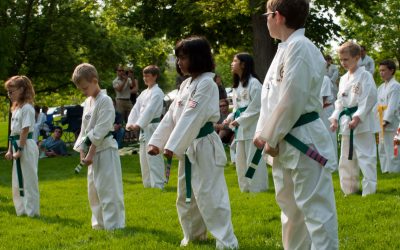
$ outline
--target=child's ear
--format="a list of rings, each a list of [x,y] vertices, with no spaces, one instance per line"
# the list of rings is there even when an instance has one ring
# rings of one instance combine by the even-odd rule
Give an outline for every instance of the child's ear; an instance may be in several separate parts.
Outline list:
[[[282,15],[281,15],[279,11],[275,11],[275,17],[277,20],[275,21],[279,24],[285,24],[286,22],[286,18]]]

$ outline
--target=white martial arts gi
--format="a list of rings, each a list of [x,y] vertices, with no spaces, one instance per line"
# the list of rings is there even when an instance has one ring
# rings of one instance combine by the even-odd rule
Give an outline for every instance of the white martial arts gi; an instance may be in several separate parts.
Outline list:
[[[331,64],[326,68],[326,76],[328,76],[331,81],[331,85],[332,93],[334,100],[336,100],[336,96],[338,91],[338,84],[337,84],[339,76],[339,71],[337,65]]]
[[[400,103],[400,84],[393,78],[388,82],[382,83],[378,89],[378,110],[380,106],[383,113],[382,120],[390,123],[383,129],[381,124],[381,131],[379,135],[379,144],[378,149],[381,169],[382,173],[393,172],[400,172],[400,160],[399,156],[394,156],[394,148],[393,139],[396,133],[397,128],[400,121],[399,119],[400,111],[399,113]],[[378,116],[380,115],[378,111]],[[378,121],[380,118],[378,117]]]
[[[336,169],[336,164],[333,143],[323,121],[319,119],[292,129],[294,125],[301,115],[312,112],[323,112],[320,100],[320,92],[325,70],[325,61],[319,50],[309,39],[304,36],[305,29],[300,29],[292,33],[286,41],[279,44],[277,52],[267,73],[263,86],[261,100],[262,105],[256,131],[256,137],[265,140],[272,148],[279,147],[279,154],[273,160],[273,165],[272,169],[276,195],[276,199],[281,209],[282,235],[284,249],[338,249],[337,219],[331,172]],[[289,132],[305,144],[315,149],[328,160],[324,167],[301,152],[283,140]]]
[[[178,178],[178,188],[177,207],[178,215],[184,235],[181,245],[186,246],[190,241],[206,239],[208,229],[215,238],[217,248],[237,248],[238,244],[231,221],[231,211],[228,191],[224,175],[224,168],[227,160],[222,143],[218,135],[214,132],[196,140],[199,130],[208,122],[216,123],[220,116],[218,87],[213,80],[214,73],[207,72],[200,75],[196,79],[188,78],[182,83],[177,96],[151,138],[149,144],[156,146],[162,150],[167,149],[173,152],[179,157]],[[184,153],[188,157],[191,163],[191,174],[192,198],[190,204],[185,204],[186,192],[185,167]]]
[[[47,119],[46,114],[42,113],[44,112],[39,112],[38,116],[34,125],[33,136],[32,140],[33,139],[37,144],[40,134],[40,130],[50,131],[49,130],[48,125],[45,123]]]
[[[88,166],[88,173],[87,177],[88,185],[88,196],[90,205],[92,212],[92,228],[96,229],[100,229],[104,228],[110,230],[125,227],[125,213],[123,192],[121,166],[117,143],[112,136],[108,136],[109,132],[113,131],[113,125],[115,118],[115,110],[111,98],[101,91],[95,98],[89,97],[85,100],[82,121],[81,132],[75,144],[74,149],[79,152],[82,146],[81,142],[87,136],[96,148],[96,153],[93,159],[93,163]]]
[[[357,65],[359,66],[357,67],[365,67],[365,70],[371,73],[371,75],[373,75],[375,70],[375,65],[374,60],[370,57],[371,56],[365,55],[364,59],[360,57],[360,58]]]
[[[140,150],[139,150],[142,179],[144,187],[149,187],[163,189],[165,180],[165,167],[162,154],[154,156],[148,154],[147,151],[148,143],[152,135],[159,123],[162,114],[164,93],[158,86],[156,83],[152,88],[148,88],[141,93],[137,99],[136,103],[130,113],[128,120],[127,126],[137,124],[141,129],[139,138],[140,144]]]
[[[257,148],[255,146],[252,142],[260,112],[261,100],[261,94],[262,84],[255,78],[250,75],[248,86],[244,88],[240,81],[238,87],[233,89],[233,112],[226,118],[232,120],[236,120],[239,124],[236,130],[235,138],[236,148],[236,168],[240,190],[243,192],[257,192],[266,191],[268,188],[268,177],[266,164],[263,158],[261,158],[256,170],[252,179],[245,177],[246,171],[250,165]],[[245,111],[241,112],[239,117],[234,119],[234,112],[241,108],[246,108]]]
[[[335,153],[335,158],[337,161],[337,138],[336,131],[331,131],[330,128],[331,122],[330,124],[329,118],[332,114],[334,110],[334,98],[332,92],[332,83],[328,76],[325,75],[321,89],[321,99],[323,107],[323,112],[321,112],[320,116],[328,130],[331,136],[334,145]],[[324,102],[324,97],[326,98],[325,103]]]
[[[12,181],[12,186],[13,200],[17,215],[39,216],[40,212],[40,201],[38,183],[38,167],[39,151],[35,141],[32,139],[27,139],[26,144],[21,154],[20,161],[23,179],[24,195],[23,197],[20,196],[17,172],[16,160],[13,160]],[[35,116],[35,111],[31,104],[26,104],[19,108],[15,109],[12,113],[11,124],[11,136],[21,135],[20,134],[23,128],[29,127],[29,133],[34,132]],[[19,140],[16,141],[19,147]],[[15,152],[14,148],[11,144],[13,148],[13,152]]]
[[[363,172],[362,189],[362,195],[365,196],[376,192],[377,179],[376,166],[377,162],[375,133],[379,131],[379,125],[376,118],[377,106],[377,92],[375,84],[371,74],[366,71],[363,67],[359,67],[351,76],[348,72],[340,78],[339,90],[335,104],[335,111],[329,119],[337,119],[340,127],[339,133],[342,135],[341,150],[341,154],[339,162],[339,170],[340,182],[342,190],[345,194],[356,193],[359,189],[359,169]],[[352,160],[348,159],[349,153],[350,131],[349,127],[350,117],[344,114],[339,121],[339,114],[346,108],[351,108],[357,106],[357,110],[352,116],[359,116],[360,122],[354,130],[354,151]]]

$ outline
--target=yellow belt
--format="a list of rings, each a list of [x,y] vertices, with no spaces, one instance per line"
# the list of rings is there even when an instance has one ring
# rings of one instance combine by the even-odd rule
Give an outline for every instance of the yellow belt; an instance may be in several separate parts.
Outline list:
[[[384,112],[387,108],[387,105],[378,105],[377,110],[378,110],[380,125],[381,130],[379,138],[379,140],[382,144],[384,140],[384,133],[383,120],[383,116]]]

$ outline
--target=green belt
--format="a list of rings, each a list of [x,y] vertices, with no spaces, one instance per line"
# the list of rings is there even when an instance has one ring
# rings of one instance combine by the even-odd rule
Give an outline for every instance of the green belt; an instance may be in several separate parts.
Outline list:
[[[345,115],[350,117],[350,121],[352,119],[352,115],[357,111],[358,107],[356,106],[354,107],[348,108],[344,108],[344,110],[339,114],[338,123],[339,125],[340,123],[340,121],[341,117]],[[352,160],[353,154],[353,149],[354,133],[354,129],[350,129],[350,142],[349,149],[348,160]]]
[[[315,150],[314,150],[289,133],[284,137],[284,140],[303,153],[323,166],[325,166],[328,160],[322,156]],[[251,164],[248,168],[246,172],[245,177],[252,178],[256,170],[256,168],[261,158],[262,149],[257,149],[252,159]],[[301,115],[292,128],[295,128],[306,124],[318,119],[319,117],[318,112],[312,112]]]
[[[86,137],[86,138],[84,142],[88,147],[90,147],[92,143],[89,138],[90,137]],[[114,136],[113,135],[112,131],[109,131],[104,138],[104,139],[110,136]]]
[[[17,175],[19,187],[19,192],[21,197],[24,197],[24,192],[23,177],[20,159],[19,157],[17,160],[16,158],[16,165]],[[20,139],[20,135],[9,136],[9,140],[14,148],[15,153],[17,150],[18,152],[18,145],[16,141]],[[32,137],[33,133],[31,132],[29,133],[28,134],[27,139],[32,139]]]
[[[236,110],[234,114],[234,120],[239,117],[241,116],[239,115],[247,109],[247,105],[246,107],[243,107]],[[234,130],[235,138],[237,137],[238,127],[235,127]]]
[[[149,124],[158,123],[161,121],[161,117],[158,117],[153,119],[149,122],[151,123]],[[143,129],[141,127],[140,132],[143,133],[144,133]]]
[[[191,163],[189,159],[185,153],[185,170],[186,190],[186,203],[190,203],[191,199]],[[213,133],[214,131],[214,127],[212,122],[207,122],[200,130],[196,138],[197,139],[204,137],[209,134]]]
[[[161,121],[161,117],[158,117],[153,119],[149,122],[152,124],[153,123],[159,123]]]

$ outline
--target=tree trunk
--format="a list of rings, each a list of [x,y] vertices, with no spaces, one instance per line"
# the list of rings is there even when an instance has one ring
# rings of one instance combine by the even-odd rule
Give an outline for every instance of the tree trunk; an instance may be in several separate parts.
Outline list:
[[[251,18],[253,35],[253,50],[255,65],[255,70],[261,81],[263,82],[268,69],[275,55],[277,49],[277,45],[274,41],[270,36],[267,26],[266,17],[265,17],[258,13],[253,13]]]

